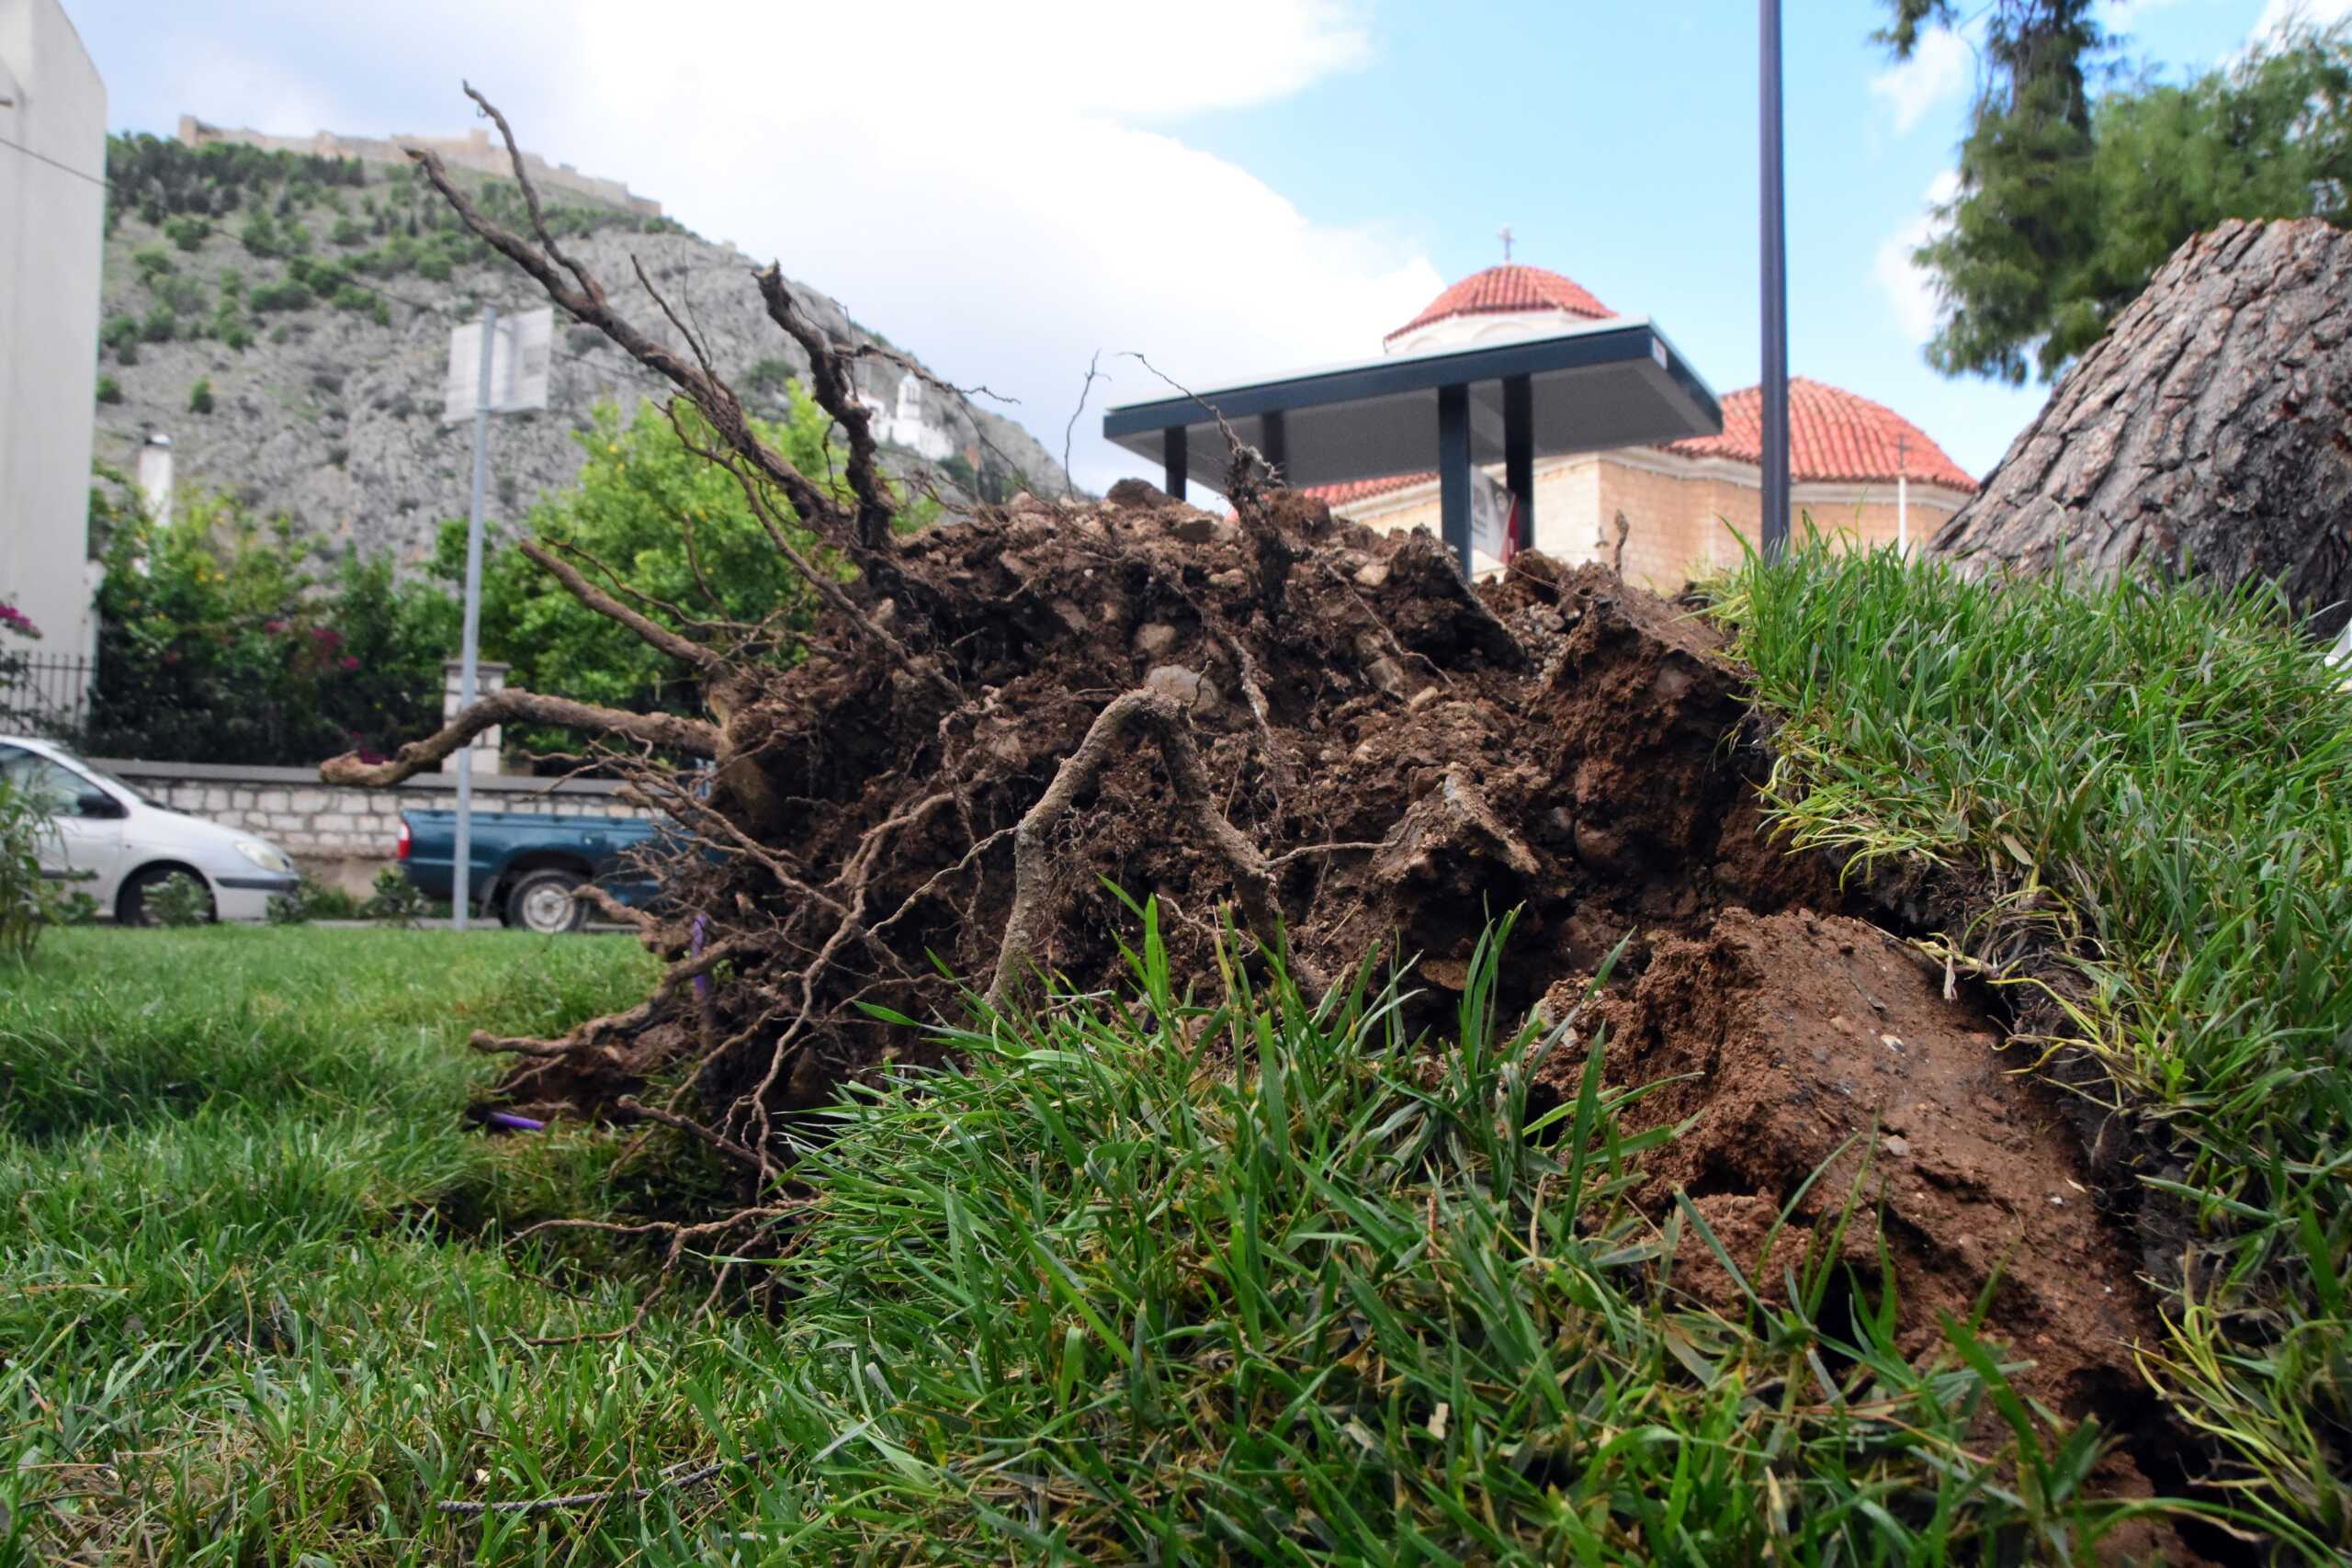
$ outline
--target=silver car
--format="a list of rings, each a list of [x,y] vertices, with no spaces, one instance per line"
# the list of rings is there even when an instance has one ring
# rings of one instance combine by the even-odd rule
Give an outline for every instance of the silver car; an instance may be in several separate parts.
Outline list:
[[[174,874],[190,874],[205,885],[218,920],[264,919],[270,897],[293,892],[300,880],[288,853],[263,837],[166,808],[141,796],[132,787],[53,743],[23,737],[0,736],[0,774],[14,789],[49,802],[52,831],[42,835],[40,852],[43,874],[71,880],[71,886],[94,897],[103,912],[126,924],[150,924],[147,895]]]

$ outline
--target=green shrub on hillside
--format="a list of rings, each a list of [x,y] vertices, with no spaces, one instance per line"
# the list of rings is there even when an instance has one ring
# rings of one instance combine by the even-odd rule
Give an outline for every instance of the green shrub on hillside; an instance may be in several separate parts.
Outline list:
[[[247,292],[247,304],[256,313],[300,311],[310,308],[315,301],[309,289],[300,283],[289,279],[280,282],[256,285]]]
[[[189,253],[197,251],[212,231],[211,223],[187,215],[170,219],[164,226],[165,234],[180,251]]]
[[[190,412],[201,415],[208,415],[214,412],[214,397],[209,378],[199,378],[192,386],[188,401]]]

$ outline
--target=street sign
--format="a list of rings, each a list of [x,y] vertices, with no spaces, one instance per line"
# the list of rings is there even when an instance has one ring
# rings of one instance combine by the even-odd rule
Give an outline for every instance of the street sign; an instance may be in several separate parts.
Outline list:
[[[489,412],[503,414],[547,408],[553,312],[550,307],[517,314],[498,316],[492,330]],[[446,378],[443,424],[456,423],[473,418],[478,411],[478,390],[481,383],[481,365],[482,323],[476,321],[452,328]]]
[[[552,307],[502,317],[494,305],[486,305],[481,321],[453,328],[445,392],[444,424],[473,421],[473,463],[463,600],[459,694],[460,712],[476,703],[484,502],[491,415],[546,408],[552,328]],[[470,897],[471,763],[475,747],[469,741],[458,753],[452,924],[458,931],[467,929]]]

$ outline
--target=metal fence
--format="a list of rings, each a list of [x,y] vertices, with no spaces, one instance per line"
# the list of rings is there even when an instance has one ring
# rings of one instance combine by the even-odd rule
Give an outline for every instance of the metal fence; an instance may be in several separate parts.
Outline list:
[[[90,694],[96,678],[96,660],[82,656],[39,654],[0,654],[0,731],[37,734],[69,739],[79,736],[89,715]]]

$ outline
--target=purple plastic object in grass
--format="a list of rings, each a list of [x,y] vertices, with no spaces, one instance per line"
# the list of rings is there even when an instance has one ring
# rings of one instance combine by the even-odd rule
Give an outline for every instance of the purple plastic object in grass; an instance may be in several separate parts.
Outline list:
[[[707,916],[698,914],[694,920],[691,932],[690,958],[699,958],[703,950]],[[698,1003],[708,1003],[710,997],[710,983],[707,975],[695,975],[692,981]]]
[[[503,1111],[491,1111],[484,1115],[488,1124],[510,1130],[533,1132],[544,1130],[547,1123],[543,1121]]]

